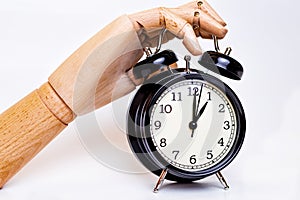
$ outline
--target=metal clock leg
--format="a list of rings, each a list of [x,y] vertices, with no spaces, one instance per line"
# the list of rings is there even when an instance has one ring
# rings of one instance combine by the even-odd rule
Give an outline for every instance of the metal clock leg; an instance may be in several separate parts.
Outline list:
[[[163,181],[164,181],[168,171],[167,167],[166,169],[164,169],[160,175],[160,176],[157,183],[156,183],[155,187],[153,191],[155,193],[157,193],[159,189],[163,183]]]
[[[224,187],[225,190],[228,190],[229,188],[229,187],[225,179],[221,173],[220,171],[216,173],[216,175],[219,180]]]

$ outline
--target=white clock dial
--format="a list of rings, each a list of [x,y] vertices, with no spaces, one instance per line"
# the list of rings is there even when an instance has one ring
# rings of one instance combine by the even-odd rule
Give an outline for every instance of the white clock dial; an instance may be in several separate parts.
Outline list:
[[[236,115],[231,103],[223,92],[213,85],[205,81],[197,79],[190,79],[178,82],[165,90],[157,100],[152,109],[150,120],[150,130],[152,139],[156,149],[168,163],[176,167],[184,170],[193,171],[204,170],[218,164],[230,151],[234,143],[236,136]]]

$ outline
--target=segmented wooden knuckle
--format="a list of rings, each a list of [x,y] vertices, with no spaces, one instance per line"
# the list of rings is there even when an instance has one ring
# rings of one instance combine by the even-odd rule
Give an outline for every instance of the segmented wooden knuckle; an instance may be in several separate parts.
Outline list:
[[[166,18],[165,14],[167,9],[166,7],[159,7],[157,8],[159,12],[159,26],[164,27],[166,27]]]

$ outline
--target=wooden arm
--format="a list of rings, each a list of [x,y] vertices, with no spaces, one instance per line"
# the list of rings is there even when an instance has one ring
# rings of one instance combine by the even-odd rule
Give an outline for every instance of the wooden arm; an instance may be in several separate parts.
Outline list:
[[[39,152],[73,121],[77,117],[58,95],[49,83],[46,83],[24,98],[6,111],[0,115],[0,190],[7,181],[11,178]],[[113,99],[117,99],[131,92],[139,85],[143,82],[143,79],[135,79],[132,69],[120,77],[116,84],[118,88],[114,93]],[[110,98],[103,98],[101,104],[110,100]]]
[[[0,115],[0,190],[7,181],[11,178],[39,152],[73,121],[76,117],[72,110],[70,109],[58,95],[49,83],[46,83],[24,98],[6,111]],[[113,99],[117,99],[129,93],[142,83],[143,79],[135,79],[132,70],[127,71],[129,72],[123,74],[116,83],[118,90],[114,91]],[[107,96],[100,102],[103,105],[111,100],[111,98]]]
[[[12,177],[70,123],[74,120],[77,114],[85,114],[109,103],[114,100],[127,94],[135,89],[135,85],[126,74],[126,70],[135,64],[143,54],[138,37],[133,27],[132,23],[126,16],[122,16],[113,22],[85,43],[64,62],[50,77],[48,82],[0,115],[0,189]]]
[[[27,96],[16,104],[0,115],[0,188],[2,188],[7,181],[13,176],[29,161],[41,150],[71,122],[76,117],[70,109],[60,98],[52,88],[48,82],[40,88]]]

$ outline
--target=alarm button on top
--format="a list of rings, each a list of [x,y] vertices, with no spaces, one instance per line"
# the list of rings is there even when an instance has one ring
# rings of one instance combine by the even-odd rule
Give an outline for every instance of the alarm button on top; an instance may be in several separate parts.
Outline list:
[[[138,63],[133,67],[133,73],[136,79],[142,78],[146,78],[152,73],[161,69],[162,67],[171,65],[172,64],[177,62],[178,60],[175,53],[171,50],[165,50],[163,51],[153,55]]]
[[[209,70],[226,77],[235,80],[241,80],[243,73],[243,68],[241,64],[238,61],[231,57],[225,54],[219,52],[211,51],[206,51],[202,56],[198,62],[201,65]]]

